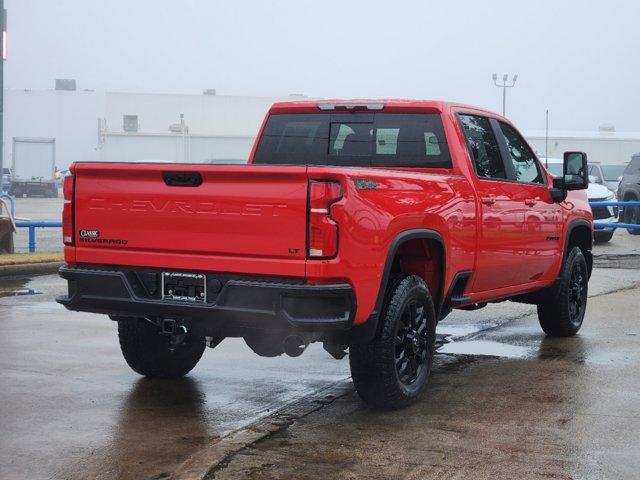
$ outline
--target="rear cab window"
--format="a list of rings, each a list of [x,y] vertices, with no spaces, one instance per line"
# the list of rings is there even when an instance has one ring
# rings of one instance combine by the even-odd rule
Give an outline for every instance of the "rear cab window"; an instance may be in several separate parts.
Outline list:
[[[488,118],[483,116],[466,114],[460,114],[458,115],[462,129],[466,138],[469,151],[477,174],[480,178],[497,179],[507,180],[507,174],[505,166],[500,153],[499,145]]]
[[[451,169],[452,165],[440,115],[436,114],[354,113],[319,113],[315,114],[272,114],[268,120],[256,150],[253,163],[260,164],[397,167],[440,168]]]

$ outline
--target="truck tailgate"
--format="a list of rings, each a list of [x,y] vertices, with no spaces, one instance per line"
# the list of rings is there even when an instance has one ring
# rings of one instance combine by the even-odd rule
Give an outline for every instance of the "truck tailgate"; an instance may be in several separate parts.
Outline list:
[[[264,273],[304,276],[306,239],[307,181],[306,167],[291,167],[235,165],[80,163],[73,170],[75,177],[74,207],[77,262],[144,266],[238,272]],[[202,184],[175,186],[195,179],[200,178]]]

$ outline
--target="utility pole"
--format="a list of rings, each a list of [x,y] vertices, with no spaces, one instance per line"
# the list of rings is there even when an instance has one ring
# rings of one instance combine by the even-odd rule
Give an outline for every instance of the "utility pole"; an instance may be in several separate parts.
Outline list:
[[[510,83],[508,80],[508,75],[504,74],[502,78],[502,83],[498,83],[498,75],[494,72],[492,76],[495,85],[503,89],[503,102],[502,115],[506,117],[506,89],[514,87],[518,77],[517,73],[513,77]]]
[[[6,11],[4,8],[4,0],[0,0],[0,13],[1,17],[0,26],[2,28],[0,44],[0,53],[3,57],[0,61],[0,193],[2,193],[2,178],[4,164],[3,163],[4,146],[3,141],[3,114],[4,110],[3,106],[4,102],[4,65],[6,50]]]

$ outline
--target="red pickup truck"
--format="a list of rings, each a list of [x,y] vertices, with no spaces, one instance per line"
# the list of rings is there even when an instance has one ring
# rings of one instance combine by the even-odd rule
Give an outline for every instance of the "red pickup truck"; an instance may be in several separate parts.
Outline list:
[[[118,322],[120,344],[126,361],[139,374],[156,377],[179,377],[191,371],[207,346],[214,347],[226,337],[242,337],[259,356],[300,355],[309,343],[319,341],[336,359],[348,354],[357,392],[369,405],[393,409],[412,403],[425,388],[434,356],[436,324],[454,308],[477,309],[491,302],[510,300],[537,304],[541,326],[548,335],[565,336],[576,334],[585,314],[588,281],[592,266],[592,216],[584,191],[588,182],[585,153],[565,152],[563,176],[554,179],[539,162],[529,145],[507,118],[469,106],[433,101],[370,100],[274,103],[262,125],[247,165],[76,163],[64,182],[63,234],[66,265],[59,272],[68,282],[68,294],[57,300],[69,309],[106,314]]]

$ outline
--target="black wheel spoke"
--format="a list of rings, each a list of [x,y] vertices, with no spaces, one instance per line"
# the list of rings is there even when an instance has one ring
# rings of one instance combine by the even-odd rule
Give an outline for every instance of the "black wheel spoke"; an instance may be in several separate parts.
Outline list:
[[[408,385],[416,381],[427,363],[427,358],[429,353],[427,333],[429,320],[425,314],[425,304],[415,299],[408,302],[405,306],[400,316],[400,320],[397,332],[394,338],[395,354],[395,364],[398,377],[402,383]]]
[[[405,308],[401,316],[401,323],[405,326],[405,330],[411,328],[411,316],[409,310]]]
[[[410,322],[410,326],[415,329],[416,325],[417,309],[417,303],[416,301],[412,301],[409,305],[408,312],[409,310]]]

